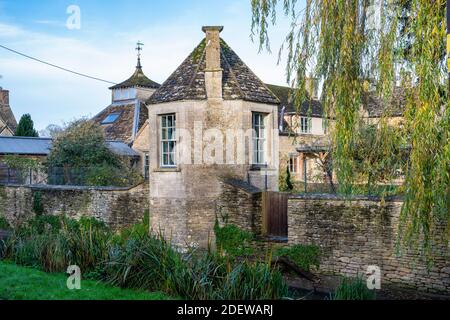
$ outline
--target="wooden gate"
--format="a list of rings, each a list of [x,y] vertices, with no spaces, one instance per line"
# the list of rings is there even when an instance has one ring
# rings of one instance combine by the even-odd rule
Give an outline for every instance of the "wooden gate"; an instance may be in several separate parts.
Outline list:
[[[263,234],[271,238],[282,240],[287,239],[288,235],[287,207],[288,202],[288,198],[287,194],[276,192],[268,192],[263,192],[262,204],[263,218]]]

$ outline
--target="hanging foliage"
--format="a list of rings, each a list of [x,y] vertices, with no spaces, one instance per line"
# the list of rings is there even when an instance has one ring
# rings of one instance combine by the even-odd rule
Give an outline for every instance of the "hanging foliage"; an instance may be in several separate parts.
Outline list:
[[[372,139],[376,142],[377,155],[368,147],[368,157],[363,163],[370,183],[379,182],[378,177],[386,178],[386,173],[379,164],[396,164],[405,176],[404,190],[405,200],[402,210],[400,228],[400,242],[425,250],[427,254],[431,254],[432,241],[438,234],[448,236],[450,221],[450,139],[450,112],[446,80],[445,55],[445,0],[306,0],[306,4],[296,0],[252,0],[252,35],[258,39],[261,49],[270,49],[269,30],[281,15],[291,20],[291,27],[280,50],[280,59],[285,53],[287,57],[287,80],[296,90],[295,100],[298,107],[305,98],[305,79],[308,72],[323,83],[322,96],[325,116],[333,119],[330,128],[335,169],[341,194],[350,195],[356,180],[355,170],[362,165],[354,155],[359,152],[361,158],[367,158],[357,148],[360,141],[361,108],[369,94],[374,94],[383,107],[383,113],[377,123],[375,135]],[[399,86],[402,92],[403,122],[397,134],[390,134],[393,100],[398,100],[394,93]],[[399,148],[410,153],[406,161]],[[398,159],[403,159],[406,163],[398,164]],[[442,230],[441,226],[446,226],[447,232]]]

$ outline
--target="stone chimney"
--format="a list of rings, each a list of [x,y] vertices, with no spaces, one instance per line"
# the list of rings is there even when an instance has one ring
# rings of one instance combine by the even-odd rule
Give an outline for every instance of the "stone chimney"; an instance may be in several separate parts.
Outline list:
[[[310,98],[314,100],[318,100],[319,99],[318,92],[318,88],[319,84],[317,79],[308,77],[308,78],[305,79],[305,88],[308,93]]]
[[[206,58],[205,81],[205,85],[208,99],[222,99],[222,73],[220,53],[220,33],[223,29],[223,26],[204,26],[202,29],[206,36]]]
[[[3,90],[1,86],[0,89],[0,105],[9,105],[9,91],[7,90]]]

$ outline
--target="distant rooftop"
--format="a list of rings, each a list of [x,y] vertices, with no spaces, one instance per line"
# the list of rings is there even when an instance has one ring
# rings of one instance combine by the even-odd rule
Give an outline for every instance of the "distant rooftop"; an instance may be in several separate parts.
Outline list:
[[[144,73],[141,65],[139,57],[138,59],[138,63],[136,67],[136,69],[133,75],[128,79],[123,82],[113,86],[109,88],[112,89],[116,89],[136,87],[155,89],[159,88],[160,84],[148,78]]]
[[[0,154],[5,155],[11,154],[12,155],[23,155],[46,156],[49,154],[52,147],[52,138],[17,137],[0,137]],[[117,141],[106,141],[108,148],[117,155],[131,157],[137,157],[140,155],[123,142]]]

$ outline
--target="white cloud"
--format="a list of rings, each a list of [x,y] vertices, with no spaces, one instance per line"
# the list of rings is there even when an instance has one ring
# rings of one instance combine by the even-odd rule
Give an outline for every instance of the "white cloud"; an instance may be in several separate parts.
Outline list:
[[[2,39],[6,38],[6,39],[19,37],[19,36],[23,35],[24,31],[20,28],[16,26],[2,23],[0,23],[0,39]]]

